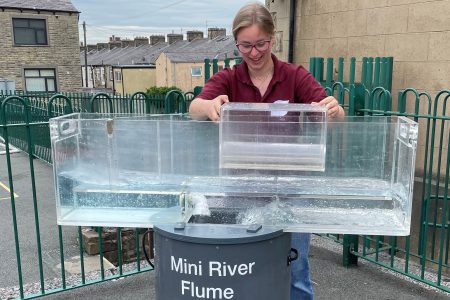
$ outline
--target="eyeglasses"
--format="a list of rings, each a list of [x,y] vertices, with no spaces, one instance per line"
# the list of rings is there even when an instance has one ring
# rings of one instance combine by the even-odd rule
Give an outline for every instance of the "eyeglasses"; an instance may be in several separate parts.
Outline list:
[[[250,53],[254,47],[257,51],[261,52],[266,51],[269,47],[269,45],[271,40],[263,40],[252,44],[253,43],[237,43],[236,46],[241,53],[246,54]]]

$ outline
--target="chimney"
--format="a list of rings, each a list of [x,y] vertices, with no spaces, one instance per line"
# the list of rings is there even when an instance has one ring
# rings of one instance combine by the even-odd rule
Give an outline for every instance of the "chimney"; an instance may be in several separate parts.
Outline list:
[[[97,50],[99,51],[103,49],[109,49],[109,43],[97,43]]]
[[[220,36],[225,36],[226,34],[226,29],[224,28],[208,28],[208,39],[213,39]]]
[[[169,44],[172,44],[178,41],[182,41],[183,39],[183,34],[179,34],[171,33],[172,34],[167,34],[167,40]]]
[[[150,38],[150,45],[154,45],[158,43],[164,43],[165,41],[165,36],[163,35],[151,35]]]
[[[121,38],[119,37],[117,37],[113,35],[110,37],[109,38],[109,42],[117,42],[121,40]]]
[[[136,37],[134,40],[135,47],[137,47],[143,45],[148,45],[149,43],[149,39],[146,37]]]
[[[108,43],[109,45],[109,49],[111,50],[115,48],[120,48],[121,46],[121,41],[119,40],[120,41],[114,40],[113,40]]]
[[[125,40],[121,40],[121,46],[122,48],[129,47],[134,47],[135,45],[135,41],[133,40],[127,39],[123,39]]]
[[[202,39],[203,37],[203,33],[202,31],[198,31],[195,30],[191,31],[187,31],[187,39],[189,42],[195,39]]]

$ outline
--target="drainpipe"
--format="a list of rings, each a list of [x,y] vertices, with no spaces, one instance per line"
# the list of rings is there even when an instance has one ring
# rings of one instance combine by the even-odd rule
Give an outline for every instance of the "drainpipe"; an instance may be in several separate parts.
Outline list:
[[[113,87],[112,85],[113,91],[113,95],[117,94],[116,93],[115,84],[114,67],[112,66],[111,65],[112,71],[112,75]]]
[[[122,82],[122,96],[126,95],[125,94],[125,83],[124,78],[123,67],[120,67],[120,70]]]
[[[296,5],[297,0],[290,0],[289,22],[289,35],[288,56],[288,61],[289,63],[293,63],[293,59],[295,42],[295,25]]]

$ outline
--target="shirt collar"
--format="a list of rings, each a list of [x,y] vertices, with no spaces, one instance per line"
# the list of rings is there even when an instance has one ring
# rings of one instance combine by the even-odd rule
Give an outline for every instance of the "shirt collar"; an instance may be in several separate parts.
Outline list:
[[[286,76],[286,75],[282,70],[282,63],[274,54],[270,54],[274,64],[274,71],[273,78],[274,82],[280,82],[284,80]],[[251,80],[249,75],[247,63],[243,61],[236,70],[236,74],[239,81],[246,84],[251,85],[253,84]]]

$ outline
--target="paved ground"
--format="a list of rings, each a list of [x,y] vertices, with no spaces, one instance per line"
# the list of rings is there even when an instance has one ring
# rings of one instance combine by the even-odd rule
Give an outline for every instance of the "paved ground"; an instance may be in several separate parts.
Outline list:
[[[341,247],[327,239],[315,236],[312,242],[311,252],[312,278],[316,295],[315,299],[424,299],[449,299],[450,295],[427,286],[421,286],[416,282],[385,271],[372,264],[361,261],[357,267],[346,268],[342,266]],[[82,288],[59,295],[49,296],[44,299],[58,300],[81,299],[85,298],[102,300],[125,299],[155,299],[154,288],[154,272],[150,272],[115,281]]]
[[[39,281],[37,246],[37,234],[34,220],[35,216],[29,169],[30,162],[27,155],[23,153],[13,153],[12,158],[13,188],[15,195],[15,207],[17,218],[17,223],[23,279],[24,284]],[[60,272],[57,266],[60,262],[58,235],[58,228],[56,224],[56,214],[52,170],[51,166],[38,160],[33,160],[35,172],[37,202],[40,231],[40,240],[42,252],[42,259],[45,279],[60,276]],[[5,155],[0,155],[0,247],[1,251],[0,268],[0,288],[14,286],[18,284],[18,276],[13,228],[11,203],[8,190],[9,186]],[[65,254],[67,258],[78,254],[76,227],[64,227],[63,231]]]
[[[317,299],[449,299],[450,295],[401,276],[396,275],[362,260],[357,267],[346,268],[342,266],[341,246],[327,239],[315,236],[312,243],[311,254],[312,276]],[[14,191],[16,195],[15,202],[17,214],[22,264],[23,279],[27,292],[38,292],[39,286],[38,258],[36,251],[37,242],[34,221],[34,211],[29,173],[23,170],[29,170],[29,159],[22,153],[14,153],[13,158]],[[60,277],[58,266],[60,257],[56,221],[52,171],[50,166],[37,160],[33,160],[36,176],[42,253],[44,276],[47,280]],[[18,277],[11,217],[11,203],[9,199],[8,184],[5,156],[0,155],[0,182],[5,186],[0,186],[0,299],[7,299],[17,288]],[[85,287],[46,297],[46,299],[154,299],[154,272],[148,272],[126,278]],[[64,252],[66,258],[75,257],[78,253],[76,229],[71,227],[64,227]]]

